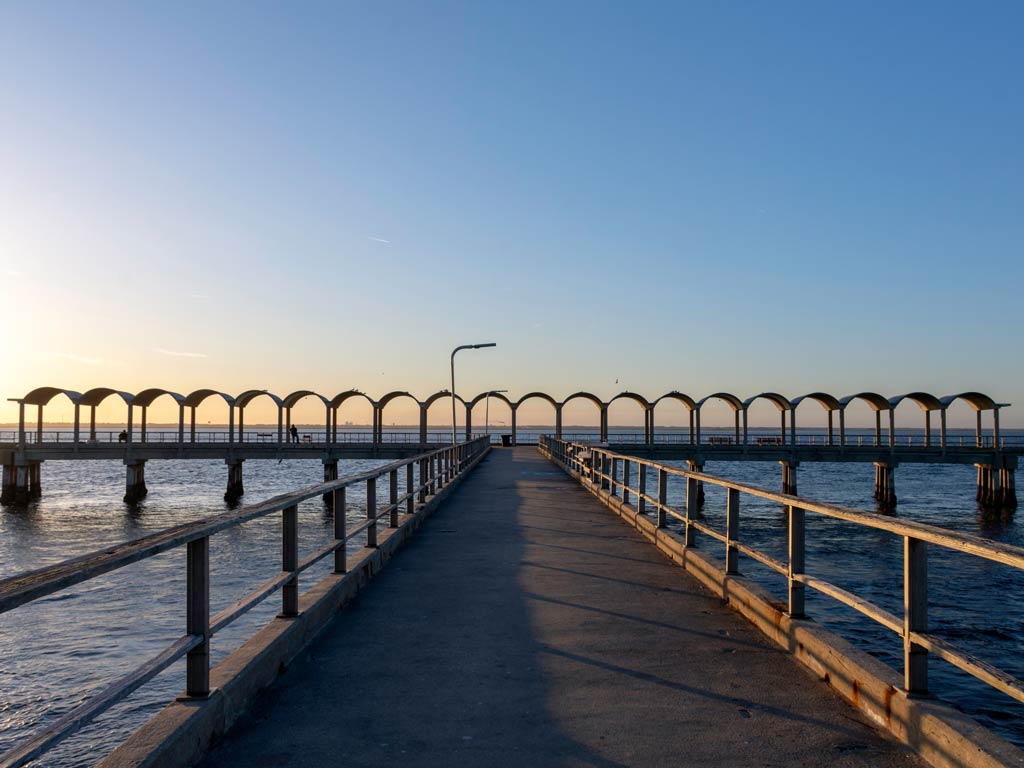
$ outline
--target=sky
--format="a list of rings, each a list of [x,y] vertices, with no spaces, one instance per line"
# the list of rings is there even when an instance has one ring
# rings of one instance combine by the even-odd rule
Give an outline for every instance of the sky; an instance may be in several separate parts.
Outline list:
[[[142,388],[342,392],[407,390],[421,398],[448,386],[450,349],[459,344],[494,340],[496,349],[459,353],[458,392],[590,391],[605,399],[626,388],[654,398],[668,391],[784,394],[980,390],[1007,404],[1002,425],[1024,428],[1024,361],[1018,339],[1024,229],[1023,4],[1012,2],[801,3],[409,2],[38,3],[13,0],[0,6],[0,422],[17,419],[13,398],[37,386]],[[518,422],[551,423],[551,407],[533,400]],[[595,423],[596,411],[580,400],[565,423]],[[637,407],[618,403],[611,422],[641,424]],[[412,404],[396,402],[384,421],[414,421]],[[321,406],[307,398],[295,416],[319,424]],[[685,423],[685,410],[659,407],[659,424]],[[153,405],[150,419],[176,420],[171,399]],[[246,421],[275,419],[265,397]],[[68,418],[68,402],[53,401],[46,419]],[[921,414],[908,402],[898,417],[916,426]],[[957,407],[950,423],[972,424],[970,409]],[[771,405],[751,420],[776,424]],[[112,400],[100,416],[124,418]],[[225,421],[211,402],[207,420]],[[446,421],[443,403],[430,419]]]

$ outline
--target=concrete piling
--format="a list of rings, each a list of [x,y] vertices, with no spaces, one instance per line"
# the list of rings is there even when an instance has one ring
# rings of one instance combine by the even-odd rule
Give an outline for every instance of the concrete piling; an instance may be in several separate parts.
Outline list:
[[[134,504],[142,500],[148,493],[145,481],[145,460],[125,460],[126,470],[126,491],[123,500],[125,503]]]
[[[882,509],[889,510],[893,509],[897,503],[894,481],[895,464],[888,462],[874,462],[875,478],[874,497]]]
[[[0,489],[0,504],[6,506],[13,505],[15,501],[16,485],[16,469],[14,464],[4,464],[2,470],[2,489]]]
[[[325,483],[333,481],[338,479],[338,471],[339,463],[337,459],[322,459],[323,469],[323,479]],[[328,507],[332,507],[334,500],[334,492],[323,493],[323,501]]]
[[[704,506],[705,500],[704,483],[701,481],[697,481],[697,507],[700,508]],[[701,473],[704,471],[704,465],[705,464],[687,460],[687,468],[690,472]]]
[[[779,461],[782,468],[782,491],[784,494],[797,495],[797,475],[796,470],[800,462],[788,461]]]
[[[225,462],[228,468],[227,486],[224,496],[225,502],[232,504],[238,501],[244,493],[243,466],[243,460],[235,459],[226,459]]]

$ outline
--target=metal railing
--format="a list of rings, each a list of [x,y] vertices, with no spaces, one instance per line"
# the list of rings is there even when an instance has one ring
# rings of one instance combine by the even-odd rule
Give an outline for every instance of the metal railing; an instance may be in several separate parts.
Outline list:
[[[709,433],[702,431],[699,444],[703,446],[797,447],[889,447],[888,434],[884,432],[879,443],[874,434],[847,434],[842,442],[836,433],[831,440],[826,434],[811,432],[798,432],[795,439],[757,432],[749,434],[746,442],[723,430]],[[193,438],[187,428],[184,434],[184,445],[203,444],[279,445],[276,427],[262,429],[251,426],[240,435],[226,430],[197,430]],[[282,445],[312,445],[367,444],[374,443],[372,430],[340,430],[334,435],[324,430],[300,429],[297,442],[284,432],[280,441]],[[75,433],[70,430],[44,429],[41,441],[37,430],[25,431],[26,444],[34,445],[42,443],[75,444]],[[179,430],[148,430],[144,436],[137,430],[132,436],[132,443],[138,445],[161,444],[181,444]],[[940,448],[939,436],[934,433],[929,441],[924,434],[904,434],[897,431],[894,442],[895,448]],[[974,434],[947,434],[946,447],[969,448],[992,448],[994,440],[993,435],[983,435],[979,442]],[[383,431],[377,444],[421,444],[421,434],[417,431]],[[694,445],[686,431],[655,432],[653,440],[654,445]],[[77,444],[107,444],[120,442],[120,430],[96,430],[95,441],[90,440],[88,432],[80,432]],[[622,444],[646,444],[646,438],[643,432],[612,432],[607,435],[607,442]],[[590,431],[563,432],[562,439],[571,442],[599,442],[599,431]],[[450,430],[429,430],[426,436],[427,444],[450,444]],[[1024,435],[1000,435],[999,448],[1024,447]],[[518,444],[534,443],[544,430],[519,429]],[[19,437],[16,430],[0,431],[0,444],[16,444]],[[490,435],[492,444],[500,444],[502,432],[492,431]],[[474,438],[483,434],[474,431]]]
[[[0,768],[14,768],[30,761],[156,676],[178,659],[186,657],[186,696],[202,700],[210,693],[210,638],[279,589],[282,597],[281,617],[298,616],[299,574],[333,554],[333,573],[346,573],[346,542],[365,532],[365,547],[377,547],[378,524],[386,517],[390,528],[398,528],[400,511],[410,514],[472,465],[473,461],[489,448],[483,438],[397,461],[370,471],[285,494],[258,504],[164,530],[158,533],[0,581],[0,614],[127,565],[179,547],[186,547],[186,633],[135,670],[97,691],[86,701],[0,756]],[[275,512],[282,512],[282,571],[232,605],[210,617],[210,536]],[[333,511],[333,541],[300,561],[298,543],[298,503],[328,494]],[[349,529],[346,522],[346,488],[366,484],[366,515],[363,521]],[[388,476],[389,502],[378,509],[377,480]],[[399,477],[404,471],[404,489],[401,493]]]
[[[928,660],[930,653],[1020,702],[1024,702],[1024,682],[962,650],[947,641],[928,632],[927,549],[931,544],[1024,570],[1024,548],[1004,544],[926,524],[900,520],[776,492],[749,485],[612,452],[589,445],[568,442],[544,436],[539,443],[542,453],[599,494],[633,504],[638,514],[653,514],[658,528],[665,528],[669,516],[681,522],[683,547],[697,547],[699,533],[724,545],[725,574],[738,575],[739,555],[745,555],[786,578],[788,587],[787,611],[792,618],[805,617],[805,588],[813,589],[861,613],[901,637],[904,645],[904,689],[910,694],[928,692]],[[805,513],[811,513],[894,534],[903,538],[904,612],[900,617],[853,593],[806,572],[805,547]],[[788,511],[788,559],[783,561],[740,541],[740,501],[743,494],[785,505]],[[725,531],[719,531],[698,519],[698,483],[718,486],[726,490]],[[686,480],[685,507],[681,512],[667,504],[668,480],[672,475]],[[655,495],[648,494],[648,479],[654,482]]]

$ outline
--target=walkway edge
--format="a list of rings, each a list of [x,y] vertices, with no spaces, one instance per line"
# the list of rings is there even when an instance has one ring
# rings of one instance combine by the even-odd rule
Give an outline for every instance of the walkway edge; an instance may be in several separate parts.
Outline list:
[[[1024,766],[1024,752],[961,712],[934,699],[908,697],[902,689],[902,677],[893,669],[809,619],[791,619],[780,602],[756,583],[741,576],[730,576],[725,573],[724,563],[705,551],[684,547],[682,539],[667,529],[658,529],[652,520],[639,514],[633,506],[585,481],[577,472],[562,467],[552,459],[554,464],[578,481],[583,487],[675,562],[754,625],[773,642],[787,651],[829,685],[877,726],[914,750],[936,768]]]
[[[254,698],[267,688],[304,649],[386,564],[397,551],[490,451],[489,445],[462,473],[409,515],[401,514],[398,528],[379,531],[378,548],[364,548],[348,558],[349,571],[344,574],[330,574],[300,596],[300,615],[295,618],[275,618],[211,671],[211,693],[208,699],[199,702],[177,701],[162,709],[97,765],[101,768],[158,768],[190,765],[199,760],[216,740],[225,733],[250,706]]]

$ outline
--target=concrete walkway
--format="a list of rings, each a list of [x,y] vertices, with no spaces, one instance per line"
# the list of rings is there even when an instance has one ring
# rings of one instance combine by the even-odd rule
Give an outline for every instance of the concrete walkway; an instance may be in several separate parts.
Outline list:
[[[701,766],[918,766],[918,759],[868,726],[855,711],[671,563],[531,448],[493,451],[403,551],[236,726],[206,760],[207,766]]]

